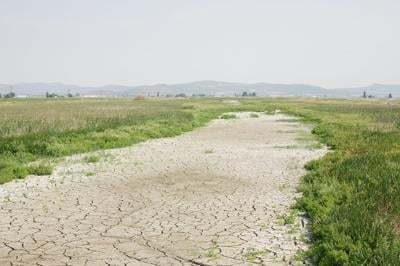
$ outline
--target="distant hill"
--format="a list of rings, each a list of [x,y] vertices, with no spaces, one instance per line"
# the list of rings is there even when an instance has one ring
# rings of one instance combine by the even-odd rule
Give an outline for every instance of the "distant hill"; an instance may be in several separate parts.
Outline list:
[[[198,94],[228,96],[241,95],[243,91],[254,92],[261,96],[304,96],[323,95],[325,91],[324,88],[315,86],[299,84],[283,84],[261,83],[250,84],[244,83],[237,83],[214,81],[200,81],[196,82],[169,85],[165,84],[160,84],[148,86],[138,86],[133,89],[132,94],[155,94],[159,92],[162,94],[168,94],[185,93],[189,95]]]
[[[375,97],[388,97],[389,93],[391,93],[393,97],[397,97],[396,98],[400,97],[400,85],[392,85],[376,84],[372,84],[372,85],[364,87],[358,87],[348,88],[336,89],[332,91],[333,95],[333,96],[337,95],[341,96],[342,95],[353,98],[355,97],[359,97],[364,94],[362,93],[365,91],[367,95],[371,95]]]
[[[0,84],[0,93],[7,93],[11,90],[18,95],[39,96],[44,96],[46,92],[53,93],[60,95],[65,95],[69,93],[75,94],[88,95],[111,96],[123,96],[122,94],[125,92],[133,89],[133,87],[124,86],[116,85],[110,85],[98,87],[87,87],[83,86],[71,85],[60,83],[20,83],[11,85],[5,84]]]
[[[10,85],[6,84],[0,84],[0,93],[4,94],[13,91],[18,95],[37,96],[43,96],[47,92],[61,95],[65,95],[69,93],[78,94],[85,96],[114,96],[119,97],[141,95],[172,95],[183,93],[187,95],[200,94],[211,96],[228,96],[241,95],[243,91],[254,92],[259,96],[287,96],[310,97],[360,98],[364,91],[376,97],[387,97],[390,92],[395,97],[400,97],[400,85],[391,85],[375,84],[364,87],[343,88],[335,89],[327,89],[319,86],[315,86],[304,84],[288,84],[266,83],[237,83],[206,80],[196,82],[176,84],[163,84],[132,86],[110,85],[94,87],[71,85],[60,83],[22,83]]]

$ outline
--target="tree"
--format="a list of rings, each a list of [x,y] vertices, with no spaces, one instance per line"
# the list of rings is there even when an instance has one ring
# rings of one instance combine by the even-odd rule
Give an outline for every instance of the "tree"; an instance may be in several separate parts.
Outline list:
[[[242,97],[247,97],[248,95],[247,91],[245,91],[242,93]]]
[[[58,95],[54,93],[50,93],[46,92],[46,98],[54,98],[58,97]]]
[[[393,98],[391,93],[390,92],[388,98],[391,98],[389,99]]]
[[[362,95],[363,98],[367,98],[367,94],[365,90],[363,93],[363,97]]]
[[[179,97],[186,98],[186,94],[184,93],[179,93],[175,95],[175,97]]]
[[[71,98],[73,97],[72,93],[68,93],[67,95],[70,99]]]
[[[4,98],[15,98],[15,96],[16,96],[14,92],[10,92],[10,93],[4,95]]]

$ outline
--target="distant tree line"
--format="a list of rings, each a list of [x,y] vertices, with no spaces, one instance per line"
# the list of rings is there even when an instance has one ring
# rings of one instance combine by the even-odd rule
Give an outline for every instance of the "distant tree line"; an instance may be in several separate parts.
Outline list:
[[[66,96],[62,95],[59,95],[55,93],[52,93],[46,92],[45,96],[47,97],[45,98],[62,98],[66,97],[70,98],[74,97],[78,97],[81,95],[78,93],[74,95],[72,93],[68,93]]]
[[[13,92],[9,92],[9,93],[2,95],[0,92],[0,98],[15,98],[16,96],[17,95]]]
[[[256,96],[256,92],[249,92],[245,91],[242,93],[242,97],[255,97]]]
[[[185,93],[179,93],[175,95],[175,97],[186,98],[187,97]]]
[[[364,91],[362,97],[363,98],[374,98],[374,96],[370,94],[368,96],[367,93],[368,92]],[[392,94],[390,92],[388,96],[389,99],[393,98]]]

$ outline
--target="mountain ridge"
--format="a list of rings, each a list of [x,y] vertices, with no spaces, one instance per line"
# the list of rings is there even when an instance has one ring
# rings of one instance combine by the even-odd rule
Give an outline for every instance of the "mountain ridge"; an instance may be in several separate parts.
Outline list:
[[[26,82],[14,84],[0,84],[0,93],[4,94],[13,91],[18,95],[37,96],[43,96],[47,92],[61,95],[72,94],[79,94],[85,96],[109,96],[126,97],[138,95],[173,95],[183,93],[188,95],[199,94],[214,96],[228,96],[241,95],[243,91],[254,92],[260,96],[288,96],[348,98],[361,97],[364,91],[369,95],[376,97],[387,97],[389,93],[396,97],[400,97],[400,84],[381,84],[377,83],[361,87],[354,87],[329,89],[319,86],[297,83],[290,84],[262,82],[252,83],[227,82],[223,81],[204,80],[185,83],[167,84],[160,83],[158,84],[133,86],[119,85],[112,84],[101,86],[83,86],[60,83],[61,82],[34,82],[30,83]]]

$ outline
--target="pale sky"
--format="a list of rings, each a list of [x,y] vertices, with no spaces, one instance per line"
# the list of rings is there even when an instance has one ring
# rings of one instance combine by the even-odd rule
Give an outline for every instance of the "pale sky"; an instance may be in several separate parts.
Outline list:
[[[100,0],[0,0],[0,83],[37,82],[59,82],[81,85],[97,85],[114,84],[129,85],[188,82],[207,79],[238,82],[304,83],[329,87],[343,87],[365,85],[372,83],[400,84],[400,0],[309,0],[278,1],[260,0]]]

